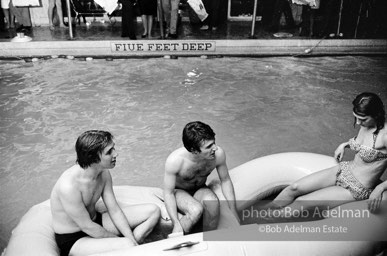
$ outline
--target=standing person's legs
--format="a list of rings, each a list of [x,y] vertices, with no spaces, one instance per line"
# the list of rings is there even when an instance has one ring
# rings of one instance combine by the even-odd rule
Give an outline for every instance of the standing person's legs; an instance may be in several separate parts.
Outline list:
[[[283,7],[282,7],[286,22],[286,25],[289,27],[294,27],[295,25],[294,19],[293,17],[292,10],[290,4],[288,0],[284,0],[283,3]]]
[[[122,30],[121,37],[128,37],[133,40],[136,40],[135,28],[134,21],[134,13],[133,6],[129,0],[123,0],[122,3]]]
[[[30,18],[29,9],[28,7],[15,7],[13,4],[12,0],[11,0],[9,4],[9,10],[14,14],[17,21],[18,21],[19,25],[27,27],[31,27],[31,22]]]
[[[161,0],[162,8],[163,12],[163,16],[166,22],[166,34],[167,36],[170,32],[171,16],[171,0]]]
[[[212,0],[211,3],[211,14],[209,18],[210,18],[210,27],[213,29],[211,30],[216,30],[218,26],[219,22],[219,16],[220,0]]]
[[[202,21],[202,25],[203,24],[200,28],[200,30],[207,30],[209,29],[211,24],[212,10],[212,5],[211,1],[213,0],[203,0],[202,2],[206,11],[208,15],[205,20]]]
[[[49,26],[50,30],[53,30],[54,29],[53,20],[54,14],[55,0],[49,0],[48,3],[49,3],[48,8],[48,12]]]
[[[270,30],[274,32],[278,31],[279,27],[279,23],[281,18],[282,13],[283,3],[284,0],[275,0],[275,2],[273,14],[271,21],[271,23]]]
[[[62,4],[61,0],[55,0],[56,10],[58,15],[59,21],[59,27],[63,27],[65,26],[64,23],[64,19],[63,15]]]
[[[144,32],[143,33],[141,37],[144,38],[148,35],[149,31],[148,30],[148,22],[147,15],[142,14],[141,17],[143,25]]]
[[[147,15],[147,24],[148,38],[150,39],[152,36],[153,20],[153,15]]]
[[[175,35],[177,35],[177,31],[178,13],[180,0],[171,0],[171,8],[170,25],[170,34]]]
[[[8,28],[14,28],[15,26],[15,16],[11,10],[9,9],[7,9],[3,8],[3,13],[5,17],[7,24]]]

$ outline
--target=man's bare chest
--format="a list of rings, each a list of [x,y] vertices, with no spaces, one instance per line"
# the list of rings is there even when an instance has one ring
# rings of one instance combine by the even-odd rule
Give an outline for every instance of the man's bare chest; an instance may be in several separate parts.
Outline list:
[[[85,205],[92,205],[96,203],[99,199],[101,196],[103,188],[103,186],[101,183],[97,183],[95,184],[88,184],[88,186],[84,186],[81,191],[82,195],[82,198]]]
[[[207,177],[215,168],[217,164],[213,161],[214,162],[204,162],[188,165],[180,171],[179,176],[184,179],[187,180],[196,179],[194,178],[199,179]]]

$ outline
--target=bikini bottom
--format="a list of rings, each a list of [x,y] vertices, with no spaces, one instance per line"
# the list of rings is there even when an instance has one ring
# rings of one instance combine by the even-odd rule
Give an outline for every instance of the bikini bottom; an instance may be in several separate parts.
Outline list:
[[[358,180],[350,171],[349,162],[345,161],[344,162],[340,162],[339,167],[339,169],[336,175],[336,186],[339,186],[349,190],[349,191],[355,200],[363,200],[368,199],[372,191],[372,189],[366,187],[361,183]]]

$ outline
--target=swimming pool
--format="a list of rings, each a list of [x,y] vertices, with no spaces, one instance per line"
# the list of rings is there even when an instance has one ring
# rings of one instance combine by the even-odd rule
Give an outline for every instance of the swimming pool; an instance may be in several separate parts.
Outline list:
[[[12,229],[29,207],[48,198],[52,187],[61,173],[75,162],[74,144],[78,134],[89,129],[107,129],[115,135],[118,154],[117,165],[112,171],[114,185],[131,185],[162,186],[164,161],[170,152],[181,145],[181,130],[188,121],[200,120],[211,125],[216,133],[217,143],[226,150],[228,166],[232,168],[254,158],[274,153],[292,151],[305,151],[331,155],[339,143],[355,135],[356,130],[352,126],[351,102],[355,95],[363,91],[376,91],[387,104],[387,59],[382,57],[358,57],[278,58],[223,58],[209,59],[193,58],[165,59],[161,58],[139,59],[122,59],[107,62],[103,59],[88,61],[61,59],[42,60],[32,63],[21,61],[0,61],[0,155],[0,183],[1,251],[6,246]]]

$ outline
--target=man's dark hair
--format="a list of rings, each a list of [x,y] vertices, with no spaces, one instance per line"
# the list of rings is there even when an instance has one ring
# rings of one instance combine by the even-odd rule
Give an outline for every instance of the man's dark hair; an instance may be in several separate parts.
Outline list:
[[[78,138],[76,142],[75,148],[77,155],[77,162],[82,168],[86,168],[90,166],[94,163],[100,163],[100,156],[99,156],[108,145],[113,142],[113,136],[110,132],[97,130],[90,130],[81,134]]]
[[[215,134],[211,127],[208,125],[199,121],[195,121],[189,123],[184,127],[182,135],[182,138],[184,146],[189,152],[197,151],[200,152],[200,147],[203,142],[207,140],[214,140],[215,138]]]

